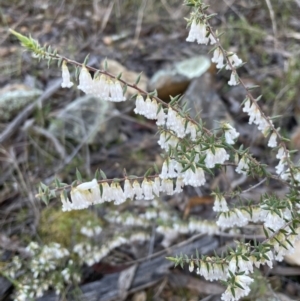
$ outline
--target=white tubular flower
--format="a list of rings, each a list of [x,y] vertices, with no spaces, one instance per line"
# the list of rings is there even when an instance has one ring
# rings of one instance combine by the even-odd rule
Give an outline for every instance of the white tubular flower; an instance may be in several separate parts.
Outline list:
[[[207,31],[206,30],[206,25],[202,23],[197,23],[195,19],[194,19],[191,25],[191,26],[188,37],[187,37],[186,41],[188,42],[192,42],[197,41],[198,44],[203,44],[207,45],[207,44],[209,40],[206,36]]]
[[[230,80],[228,81],[228,85],[233,86],[235,86],[239,84],[239,79],[235,71],[234,70],[231,74]]]
[[[167,179],[169,177],[168,172],[168,162],[166,161],[164,161],[162,168],[161,174],[159,175],[161,179]]]
[[[239,133],[237,132],[235,128],[232,127],[229,123],[225,123],[222,127],[224,129],[225,133],[225,137],[226,143],[230,144],[234,144],[236,142],[233,140],[239,137]]]
[[[159,138],[158,143],[162,149],[166,149],[164,150],[168,151],[170,147],[175,148],[177,145],[179,141],[177,137],[171,135],[166,133],[167,132],[161,132],[160,136],[160,140]]]
[[[140,184],[136,179],[133,183],[133,189],[136,196],[135,198],[136,200],[140,200],[144,199],[143,190],[140,185]]]
[[[215,149],[215,153],[213,153],[211,149],[206,150],[206,153],[205,164],[207,168],[214,168],[216,164],[222,164],[227,160],[229,159],[229,155],[227,154],[225,149],[223,148],[216,147]]]
[[[79,185],[75,188],[75,189],[81,193],[82,193],[89,203],[93,204],[94,203],[98,203],[101,198],[100,193],[100,189],[98,183],[96,179],[94,179],[90,182],[86,182]]]
[[[63,81],[61,85],[62,88],[71,88],[73,86],[73,82],[70,81],[70,74],[67,66],[65,61],[63,61],[62,68],[62,77]]]
[[[176,123],[171,129],[175,132],[177,137],[180,138],[184,138],[186,134],[185,127],[185,119],[183,118],[178,114],[176,114]]]
[[[257,124],[258,126],[258,130],[259,130],[264,134],[262,135],[266,136],[270,128],[270,125],[268,121],[261,116],[262,117],[258,120]]]
[[[198,187],[204,185],[206,181],[204,172],[202,168],[198,167],[196,168],[195,166],[195,172],[190,168],[187,170],[182,174],[183,178],[184,185],[190,185],[194,187]]]
[[[285,151],[283,147],[280,147],[276,156],[276,158],[280,160],[284,158],[285,158]]]
[[[226,200],[223,196],[220,196],[216,195],[215,202],[214,201],[213,211],[218,212],[225,212],[229,211]]]
[[[178,176],[176,182],[176,186],[174,192],[176,193],[180,193],[184,190],[182,189],[184,185],[184,180],[182,176]]]
[[[101,199],[99,186],[96,179],[95,179],[90,182],[83,183],[74,188],[72,188],[71,193],[72,207],[75,209],[83,209],[89,207],[89,205],[99,203]]]
[[[111,191],[113,200],[115,205],[119,205],[125,202],[126,200],[125,194],[124,193],[119,183],[117,182],[113,182],[111,185]]]
[[[73,206],[73,204],[69,201],[68,197],[66,200],[64,194],[65,193],[61,193],[60,197],[61,197],[62,206],[62,210],[63,212],[70,211],[74,209]]]
[[[144,116],[147,118],[151,120],[153,120],[157,118],[157,115],[158,105],[156,100],[151,100],[149,96],[146,99],[145,103],[144,112]]]
[[[257,207],[252,209],[252,216],[250,217],[252,222],[255,223],[262,221],[264,221],[266,217],[267,213],[267,211],[265,210],[263,210],[259,207]]]
[[[277,136],[275,132],[273,132],[270,137],[268,144],[268,146],[272,148],[277,147]]]
[[[142,187],[145,198],[143,199],[148,200],[152,200],[154,199],[153,190],[153,182],[150,180],[148,180],[145,178],[142,183]]]
[[[194,124],[190,122],[188,122],[187,125],[185,133],[187,136],[189,133],[192,141],[196,141],[197,137],[197,126]]]
[[[156,229],[156,231],[164,236],[164,238],[162,242],[161,243],[162,246],[166,248],[170,246],[174,240],[178,237],[179,233],[172,228],[164,226],[158,226]]]
[[[114,200],[113,198],[113,194],[112,194],[110,185],[106,182],[105,182],[101,184],[102,186],[102,190],[103,190],[102,194],[102,198],[103,202],[110,202]]]
[[[162,192],[164,192],[168,195],[172,195],[174,194],[173,185],[173,180],[167,179],[163,179],[162,182],[162,186],[161,184],[162,190]]]
[[[194,270],[194,263],[192,260],[189,265],[189,271],[192,273]]]
[[[216,44],[217,41],[211,33],[208,37],[210,41],[211,46],[212,45]]]
[[[234,209],[228,212],[224,212],[220,214],[218,219],[216,223],[219,227],[223,229],[228,228],[235,226],[242,227],[248,224],[248,219],[245,213],[244,215],[241,210],[237,209]]]
[[[261,254],[259,262],[258,260],[254,261],[254,265],[258,268],[259,268],[261,264],[262,265],[266,264],[271,268],[273,267],[273,263],[274,257],[272,252],[271,250],[269,251],[263,254],[265,255],[263,257]]]
[[[251,102],[249,98],[248,97],[244,104],[243,111],[244,112],[249,113],[249,112],[251,108]]]
[[[175,178],[179,175],[178,174],[175,170],[175,169],[177,170],[179,165],[178,162],[173,159],[170,159],[168,163],[168,177],[171,178]]]
[[[94,85],[96,85],[95,90],[95,95],[101,99],[104,100],[108,101],[110,99],[109,95],[110,91],[110,86],[109,81],[106,76],[102,74],[100,77],[100,80],[97,80],[97,78],[94,82]]]
[[[110,95],[110,99],[109,100],[113,102],[119,102],[126,101],[126,99],[124,95],[123,94],[123,90],[121,85],[119,81],[116,81],[112,82],[112,80],[109,86]]]
[[[131,199],[131,201],[134,197],[134,190],[129,180],[127,178],[124,183],[124,193],[125,197]]]
[[[148,220],[152,220],[157,218],[158,216],[157,211],[152,209],[150,209],[146,211],[144,215],[144,217]]]
[[[136,114],[144,115],[145,113],[145,103],[144,99],[142,95],[138,94],[138,96],[136,98],[136,109],[135,107],[134,111]]]
[[[249,286],[253,281],[253,279],[245,275],[237,275],[239,276],[235,276],[235,282],[240,286],[230,284],[222,295],[220,300],[227,301],[236,301],[243,297],[247,296],[250,292],[250,290]],[[234,290],[234,294],[233,296],[232,290]]]
[[[156,100],[157,99],[152,99],[151,104],[151,105],[150,109],[151,113],[149,117],[149,119],[158,119],[158,113],[157,115],[158,108],[158,104]]]
[[[295,235],[289,235],[288,238],[282,233],[278,233],[276,236],[276,241],[274,238],[271,243],[273,245],[275,253],[275,260],[280,261],[284,260],[284,256],[293,253],[295,250],[295,246],[294,248],[297,238],[297,236]],[[290,243],[287,242],[287,238],[288,239]]]
[[[275,231],[279,230],[281,228],[285,225],[285,222],[282,215],[283,215],[281,209],[280,211],[281,215],[280,217],[277,213],[270,211],[269,211],[266,217],[264,225],[265,227],[270,228]]]
[[[196,273],[202,276],[207,280],[212,281],[221,279],[225,279],[227,278],[227,274],[228,268],[225,266],[220,264],[212,263],[201,262],[201,267],[197,269]]]
[[[224,57],[222,51],[221,52],[220,48],[216,48],[214,51],[213,56],[211,60],[212,60],[212,62],[217,64],[216,67],[218,69],[222,69],[224,66]]]
[[[287,165],[285,158],[284,158],[280,160],[278,164],[275,168],[276,169],[276,173],[279,175],[283,175],[283,174],[285,167],[286,163]]]
[[[228,58],[233,67],[236,68],[242,64],[244,62],[235,54],[232,55],[228,57]],[[227,70],[231,70],[231,67],[228,63],[226,67]]]
[[[167,115],[164,112],[163,108],[162,107],[156,117],[157,120],[156,123],[158,126],[164,126],[165,124]]]
[[[132,234],[129,239],[131,243],[132,242],[136,241],[139,242],[143,242],[150,239],[150,236],[147,234],[142,232],[139,232]]]
[[[252,103],[252,104],[248,110],[248,114],[250,118],[249,119],[249,124],[252,124],[257,118],[261,118],[261,114],[258,108],[255,103]]]
[[[158,141],[158,143],[162,149],[168,150],[169,146],[166,140],[167,140],[167,137],[166,132],[161,132],[160,137]]]
[[[161,182],[159,177],[156,177],[154,181],[153,188],[153,193],[157,196],[159,196],[160,191],[162,191],[161,186]]]
[[[252,258],[249,258],[249,260],[244,260],[242,256],[233,256],[229,263],[229,269],[234,275],[236,271],[239,272],[243,272],[246,274],[252,273],[253,271],[253,265],[254,263]]]
[[[240,160],[236,169],[235,170],[237,173],[247,175],[248,169],[249,171],[249,166],[247,161],[248,161],[246,157],[244,155]]]
[[[79,82],[78,89],[82,90],[84,93],[88,94],[92,94],[94,86],[93,81],[91,75],[85,66],[83,66],[80,73],[79,78]]]
[[[269,125],[266,120],[262,117],[261,113],[258,107],[254,102],[249,109],[248,111],[249,119],[249,124],[251,124],[253,123],[257,125],[259,130],[264,131],[267,129],[268,129]]]
[[[177,118],[176,114],[177,115],[176,111],[173,110],[172,107],[169,107],[167,115],[167,119],[166,126],[170,129],[174,129],[172,128],[177,126]]]

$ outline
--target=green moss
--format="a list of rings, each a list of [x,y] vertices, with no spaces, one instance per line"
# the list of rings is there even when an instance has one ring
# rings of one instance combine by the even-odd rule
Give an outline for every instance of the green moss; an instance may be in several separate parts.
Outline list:
[[[49,207],[42,211],[38,231],[39,234],[43,243],[47,243],[54,242],[60,243],[64,247],[69,248],[72,243],[80,241],[84,238],[80,233],[81,227],[85,225],[89,221],[96,224],[102,224],[101,220],[97,217],[95,213],[88,210],[84,210],[67,212],[62,212],[61,208]]]

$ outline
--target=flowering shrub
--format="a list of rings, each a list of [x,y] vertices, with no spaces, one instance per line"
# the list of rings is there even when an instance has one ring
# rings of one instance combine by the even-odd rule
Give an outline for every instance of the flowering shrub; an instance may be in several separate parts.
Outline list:
[[[207,5],[201,0],[186,0],[185,4],[193,8],[188,22],[189,32],[187,41],[210,46],[212,54],[212,61],[220,71],[228,70],[232,73],[228,82],[230,86],[241,85],[245,92],[245,99],[240,102],[249,119],[249,124],[254,124],[268,141],[267,145],[274,151],[279,162],[274,170],[259,162],[243,146],[235,147],[235,141],[240,135],[230,123],[222,123],[219,129],[208,129],[204,127],[202,121],[191,118],[186,108],[181,106],[179,96],[172,97],[169,103],[163,102],[157,95],[156,91],[148,92],[138,88],[139,76],[134,84],[123,81],[121,74],[115,75],[108,73],[107,66],[102,71],[86,65],[87,58],[82,64],[60,55],[55,51],[41,47],[34,39],[25,37],[16,32],[11,31],[21,42],[25,48],[31,51],[40,59],[57,60],[62,67],[62,88],[71,88],[73,83],[67,66],[75,66],[79,82],[77,88],[87,94],[99,97],[105,101],[120,102],[126,101],[125,94],[127,87],[135,89],[137,93],[132,97],[135,101],[135,113],[156,121],[159,133],[158,143],[165,152],[162,168],[153,174],[150,169],[142,176],[138,177],[125,174],[121,179],[107,179],[103,171],[97,172],[91,181],[84,182],[79,172],[75,181],[70,185],[65,185],[58,180],[54,182],[55,188],[41,184],[39,195],[45,202],[57,194],[61,195],[62,211],[81,210],[93,205],[109,202],[119,205],[128,200],[152,200],[163,193],[170,195],[182,192],[184,186],[200,187],[206,183],[206,174],[214,175],[214,171],[222,169],[225,165],[234,165],[236,173],[247,176],[264,177],[258,186],[270,178],[289,186],[289,193],[281,199],[275,195],[262,194],[259,204],[243,199],[241,191],[224,192],[214,191],[215,201],[213,209],[217,214],[216,226],[203,223],[197,224],[194,220],[180,225],[174,221],[170,227],[159,225],[156,231],[165,235],[164,246],[170,245],[170,238],[178,233],[189,233],[195,231],[208,231],[212,234],[235,227],[243,227],[250,223],[263,224],[265,240],[253,245],[240,242],[223,257],[214,256],[210,257],[196,255],[191,257],[181,256],[169,259],[180,265],[188,265],[191,272],[196,268],[196,273],[209,280],[222,280],[226,288],[222,296],[223,301],[238,300],[250,292],[250,285],[253,281],[251,274],[254,268],[266,264],[271,268],[273,260],[281,261],[285,255],[293,251],[294,243],[300,238],[299,217],[300,202],[299,197],[300,168],[292,162],[291,154],[286,145],[286,140],[275,126],[271,117],[266,116],[259,104],[260,97],[256,98],[250,93],[255,87],[248,87],[239,75],[237,70],[245,64],[236,53],[229,52],[224,49],[221,42],[221,36],[217,34],[210,24],[210,20],[215,15],[207,15]],[[89,264],[99,261],[113,248],[127,241],[119,237],[111,241],[111,246],[97,250],[83,245],[77,245],[74,251]],[[134,223],[143,224],[143,220],[136,219],[129,215],[123,218],[111,215],[109,219],[127,224]],[[100,234],[101,229],[95,230],[86,229],[82,230],[87,236]],[[145,219],[159,218],[156,211],[145,214]],[[240,198],[240,204],[227,204],[227,200]],[[141,233],[130,239],[147,239],[147,235]],[[92,78],[90,71],[94,73]]]
[[[17,279],[16,284],[17,289],[14,298],[15,301],[32,300],[37,298],[43,296],[44,292],[49,290],[49,288],[53,288],[58,295],[63,292],[66,284],[77,284],[80,280],[80,275],[73,260],[70,257],[69,251],[58,244],[54,243],[40,247],[36,242],[31,242],[26,249],[29,259],[25,261],[17,256],[14,257],[11,264],[5,272],[6,276],[12,279]],[[58,267],[65,266],[62,270]]]

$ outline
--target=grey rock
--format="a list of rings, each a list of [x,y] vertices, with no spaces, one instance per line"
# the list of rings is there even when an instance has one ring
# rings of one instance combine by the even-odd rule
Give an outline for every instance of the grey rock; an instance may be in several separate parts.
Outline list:
[[[149,90],[151,91],[157,89],[159,97],[165,100],[169,99],[170,95],[174,96],[183,93],[187,88],[192,79],[200,76],[206,72],[209,68],[211,64],[209,58],[205,56],[197,56],[192,58],[181,61],[165,69],[161,70],[154,74],[149,83]]]
[[[42,91],[37,89],[32,89],[26,86],[22,85],[12,85],[1,89],[0,94],[0,122],[6,122],[10,120],[18,114],[24,108],[29,104],[35,101],[42,93]]]
[[[63,109],[52,122],[49,127],[49,131],[53,133],[55,136],[60,137],[64,136],[66,138],[72,139],[78,142],[84,142],[88,144],[104,144],[109,143],[118,138],[118,118],[112,116],[115,110],[112,103],[100,99],[92,96],[86,95],[75,100]]]
[[[187,108],[189,108],[191,117],[197,120],[201,117],[205,124],[208,129],[214,129],[219,127],[221,121],[228,121],[230,118],[226,107],[217,93],[212,84],[211,74],[206,73],[200,77],[193,80],[189,86],[185,94],[184,99],[187,103]]]

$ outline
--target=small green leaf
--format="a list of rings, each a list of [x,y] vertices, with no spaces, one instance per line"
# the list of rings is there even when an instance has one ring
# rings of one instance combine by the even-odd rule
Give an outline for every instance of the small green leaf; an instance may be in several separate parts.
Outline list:
[[[94,75],[94,79],[98,77],[100,73],[100,69],[99,71],[98,69]]]
[[[148,95],[149,97],[153,97],[153,96],[157,97],[158,93],[157,95],[157,91],[155,88],[155,90],[149,93]]]
[[[83,64],[85,67],[87,63],[90,55],[89,53],[85,58]]]
[[[100,173],[98,169],[95,171],[94,179],[95,178],[97,180],[99,180],[100,177]]]
[[[155,173],[157,174],[161,173],[160,172],[156,164],[154,164],[154,167],[153,165]]]
[[[138,83],[139,83],[141,78],[142,72],[138,75],[138,76],[134,84],[134,85],[138,85]]]
[[[147,178],[151,173],[153,169],[152,168],[151,166],[146,172],[144,175],[145,178]]]
[[[104,180],[108,178],[107,177],[105,173],[100,169],[100,174],[101,176]]]
[[[44,192],[45,191],[48,189],[48,186],[41,182],[40,181],[40,186]]]
[[[82,184],[83,181],[82,176],[78,169],[76,169],[76,174],[77,180],[81,182]]]
[[[108,65],[107,58],[105,58],[104,65],[104,70],[107,71],[108,69]]]
[[[248,89],[246,90],[250,91],[260,87],[259,85],[253,85],[245,88]]]
[[[125,95],[127,91],[128,86],[127,85],[126,83],[123,87],[123,95]]]
[[[60,182],[55,176],[55,184],[57,188],[60,188],[61,187]]]

